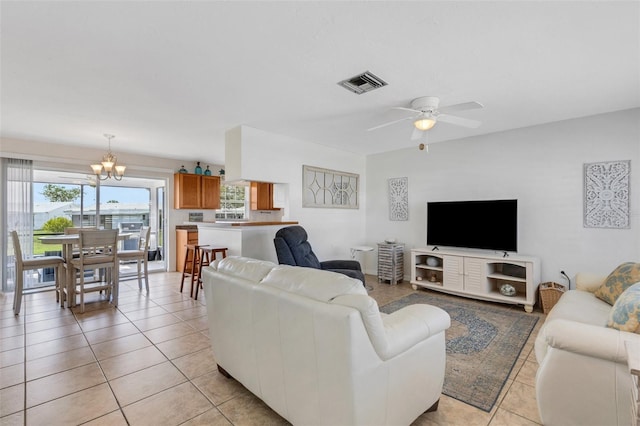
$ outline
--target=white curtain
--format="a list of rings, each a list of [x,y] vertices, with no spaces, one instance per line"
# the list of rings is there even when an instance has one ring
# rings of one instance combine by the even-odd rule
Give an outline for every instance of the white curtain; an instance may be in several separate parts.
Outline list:
[[[3,200],[2,219],[2,232],[5,236],[2,240],[2,282],[2,291],[13,291],[15,281],[14,252],[9,233],[14,230],[18,230],[23,256],[30,257],[33,252],[33,228],[32,224],[33,218],[32,210],[33,200],[32,188],[33,174],[32,160],[27,160],[8,158],[2,158],[2,196]],[[27,277],[24,283],[26,288],[31,287],[38,282],[33,282]]]

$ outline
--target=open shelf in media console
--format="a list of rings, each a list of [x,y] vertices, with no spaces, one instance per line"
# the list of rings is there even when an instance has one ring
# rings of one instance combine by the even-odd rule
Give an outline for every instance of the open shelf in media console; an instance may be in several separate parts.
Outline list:
[[[422,287],[428,288],[433,287],[442,287],[443,285],[442,281],[432,281],[427,279],[423,279],[421,280],[417,280],[416,284],[413,284],[414,290],[418,290],[415,287],[416,285]]]
[[[522,282],[526,282],[528,280],[525,278],[516,277],[509,275],[507,275],[499,273],[492,273],[487,275],[488,279],[489,278],[506,281]]]
[[[423,265],[417,265],[413,273],[415,277],[415,281],[417,284],[425,286],[430,285],[442,286],[444,278],[443,273],[443,267],[434,267]]]
[[[443,271],[443,267],[441,266],[430,266],[426,264],[417,264],[416,267],[419,268],[430,270],[441,271]]]
[[[497,301],[503,301],[514,304],[525,304],[527,299],[525,294],[517,292],[515,296],[506,296],[497,291],[491,290],[489,294],[491,298]]]

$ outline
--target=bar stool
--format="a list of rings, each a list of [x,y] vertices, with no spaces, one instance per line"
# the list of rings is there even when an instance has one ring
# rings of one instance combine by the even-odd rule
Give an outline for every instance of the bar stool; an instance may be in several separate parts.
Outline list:
[[[198,289],[202,287],[202,267],[210,265],[211,262],[216,260],[218,253],[221,253],[223,259],[227,257],[227,247],[206,247],[202,246],[200,250],[200,264],[198,274],[198,283],[196,286],[194,299],[197,300],[198,293]]]
[[[189,277],[191,282],[190,291],[190,297],[193,297],[194,283],[198,283],[198,279],[200,268],[199,268],[201,253],[201,248],[209,245],[186,244],[185,258],[180,287],[180,291],[182,294],[185,278]]]

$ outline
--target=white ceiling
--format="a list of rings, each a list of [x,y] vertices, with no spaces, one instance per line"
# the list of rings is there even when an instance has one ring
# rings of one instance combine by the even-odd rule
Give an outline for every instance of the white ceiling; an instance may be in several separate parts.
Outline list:
[[[408,105],[413,98],[429,95],[441,97],[441,106],[476,100],[486,108],[458,114],[484,123],[475,130],[440,123],[427,134],[431,143],[630,108],[640,107],[640,1],[521,1],[471,2],[449,1],[248,2],[178,1],[138,2],[2,1],[0,5],[1,31],[1,136],[106,148],[104,133],[114,133],[113,151],[148,153],[180,159],[224,163],[224,132],[240,124],[364,154],[383,152],[413,146],[410,121],[368,133],[365,129],[403,116],[407,113],[389,108]],[[388,82],[388,86],[358,96],[335,84],[367,69]]]

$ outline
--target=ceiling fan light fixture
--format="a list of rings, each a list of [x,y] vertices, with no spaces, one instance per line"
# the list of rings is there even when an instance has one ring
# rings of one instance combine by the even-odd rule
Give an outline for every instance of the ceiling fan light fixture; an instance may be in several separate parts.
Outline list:
[[[436,122],[436,121],[435,117],[429,116],[422,116],[415,121],[414,124],[415,127],[420,130],[423,131],[429,130],[435,126]]]

